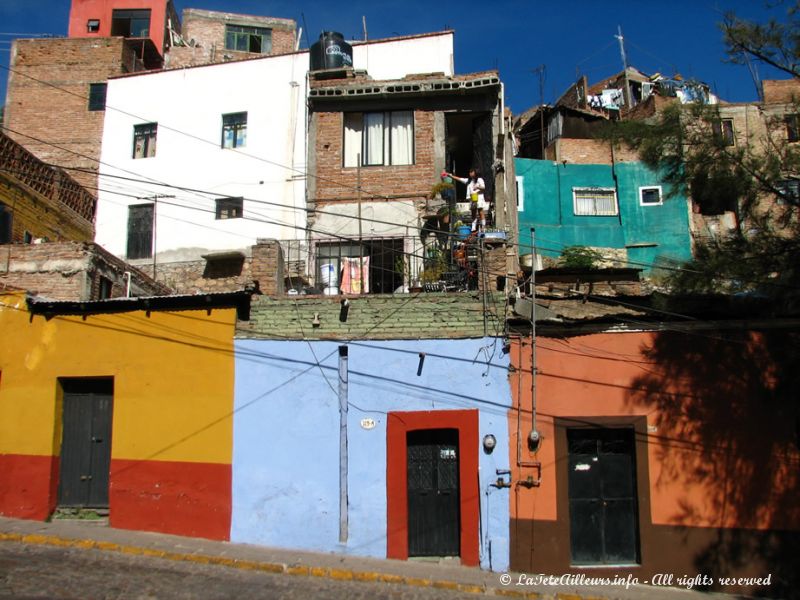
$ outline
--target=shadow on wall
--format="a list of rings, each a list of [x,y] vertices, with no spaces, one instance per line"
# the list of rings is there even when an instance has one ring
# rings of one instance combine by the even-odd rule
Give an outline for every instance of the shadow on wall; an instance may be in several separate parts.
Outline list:
[[[776,597],[795,597],[800,586],[800,571],[797,560],[800,555],[800,379],[800,331],[740,331],[727,330],[692,334],[666,332],[657,334],[650,345],[641,351],[654,367],[633,381],[627,402],[658,416],[655,452],[662,469],[653,484],[653,495],[672,492],[671,500],[653,507],[668,524],[685,527],[685,546],[696,552],[693,560],[698,572],[712,575],[716,581],[745,571],[759,577],[772,573],[771,586],[748,592]],[[714,528],[715,535],[698,548],[687,539],[697,526]]]

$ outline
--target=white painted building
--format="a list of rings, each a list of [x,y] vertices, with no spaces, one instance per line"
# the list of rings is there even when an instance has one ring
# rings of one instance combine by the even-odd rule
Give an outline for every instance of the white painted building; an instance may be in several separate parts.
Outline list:
[[[136,263],[151,262],[154,251],[159,262],[194,260],[207,253],[248,248],[259,238],[306,240],[307,75],[309,67],[308,50],[291,54],[118,77],[108,81],[99,181],[100,188],[96,224],[96,241],[113,253]],[[407,74],[437,72],[453,74],[453,33],[443,33],[354,44],[354,68],[367,70],[374,79],[401,78]]]

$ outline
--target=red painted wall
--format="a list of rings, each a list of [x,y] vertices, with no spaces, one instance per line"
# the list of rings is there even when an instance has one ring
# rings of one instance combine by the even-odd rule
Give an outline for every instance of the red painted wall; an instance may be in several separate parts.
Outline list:
[[[388,414],[387,433],[387,557],[404,560],[408,558],[408,506],[407,483],[407,432],[417,430],[448,428],[459,430],[459,461],[461,528],[461,563],[468,566],[477,566],[479,562],[479,499],[478,476],[479,443],[478,438],[478,410],[455,410],[447,411],[393,412]]]
[[[42,520],[46,520],[56,507],[59,464],[59,456],[37,456],[13,454],[0,454],[0,515],[9,517]]]
[[[109,37],[111,33],[111,27],[112,13],[114,9],[151,9],[151,17],[149,37],[153,42],[159,53],[163,55],[167,13],[169,0],[73,0],[70,12],[68,32],[68,37]],[[88,19],[100,19],[100,27],[98,33],[88,33],[87,28]]]
[[[110,524],[114,527],[136,530],[154,531],[178,535],[228,541],[230,535],[231,513],[231,466],[221,464],[162,461],[145,461],[113,459],[111,464],[110,505]]]

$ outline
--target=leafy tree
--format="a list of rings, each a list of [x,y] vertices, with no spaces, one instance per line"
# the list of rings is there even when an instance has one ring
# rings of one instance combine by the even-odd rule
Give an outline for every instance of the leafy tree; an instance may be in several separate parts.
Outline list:
[[[716,214],[729,209],[735,213],[738,227],[729,235],[707,240],[696,240],[695,258],[669,277],[669,282],[676,291],[704,293],[716,292],[759,294],[793,305],[800,297],[800,196],[800,144],[787,141],[787,119],[800,114],[799,96],[795,104],[780,114],[764,117],[764,131],[743,143],[730,144],[721,125],[719,107],[715,105],[669,105],[655,117],[646,121],[629,120],[615,124],[610,134],[616,142],[623,141],[638,150],[642,160],[660,174],[676,193],[688,194],[701,214]],[[782,22],[754,23],[728,13],[720,24],[726,45],[728,61],[739,64],[765,63],[793,77],[800,77],[800,4],[799,0],[786,10],[786,20]]]

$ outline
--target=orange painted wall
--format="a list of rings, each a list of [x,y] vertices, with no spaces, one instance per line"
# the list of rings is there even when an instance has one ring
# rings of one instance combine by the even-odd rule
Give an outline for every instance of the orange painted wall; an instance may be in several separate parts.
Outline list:
[[[555,419],[564,418],[587,421],[605,417],[645,417],[647,424],[647,457],[637,456],[637,461],[647,460],[650,515],[641,516],[658,525],[701,527],[800,530],[800,504],[792,500],[800,486],[800,458],[796,438],[796,368],[786,351],[797,344],[796,333],[778,331],[754,332],[730,330],[691,333],[635,332],[594,334],[563,339],[538,337],[537,344],[537,426],[544,439],[537,454],[523,448],[522,459],[541,462],[541,485],[530,489],[519,487],[511,496],[511,519],[551,521],[564,516],[557,513],[568,508],[557,504],[556,465],[568,458],[555,454]],[[515,408],[523,402],[522,441],[531,429],[530,339],[512,342],[512,391]],[[517,466],[517,410],[509,412],[510,456],[514,481],[538,476],[537,468]]]
[[[163,54],[164,46],[164,35],[166,24],[168,0],[72,0],[69,20],[68,37],[111,37],[111,30],[112,12],[116,9],[151,9],[151,16],[149,37],[154,43],[160,54]],[[98,33],[87,33],[87,23],[89,19],[100,19],[100,27]]]

